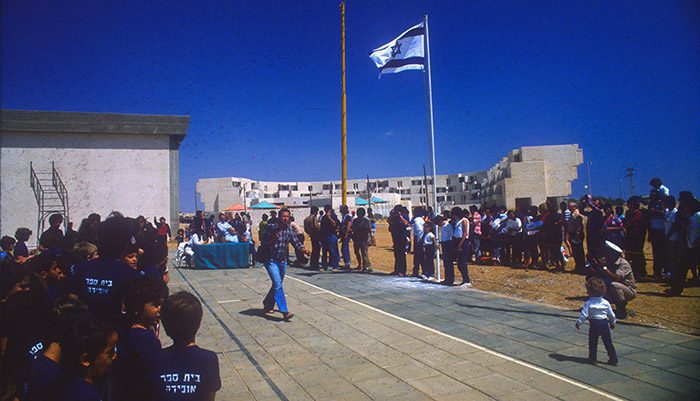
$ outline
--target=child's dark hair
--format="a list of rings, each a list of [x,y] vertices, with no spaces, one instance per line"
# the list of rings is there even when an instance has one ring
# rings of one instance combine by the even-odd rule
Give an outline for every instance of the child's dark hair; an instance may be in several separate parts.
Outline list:
[[[44,344],[57,343],[63,345],[72,334],[76,326],[82,321],[90,318],[90,313],[86,304],[79,300],[68,297],[62,297],[57,300],[47,322],[46,333],[44,339]]]
[[[7,251],[11,247],[16,243],[15,239],[9,236],[2,236],[2,238],[0,238],[0,248]]]
[[[176,342],[184,342],[194,339],[200,326],[203,313],[201,302],[192,294],[188,292],[182,291],[172,295],[167,298],[161,307],[161,321],[165,330],[166,334]]]
[[[98,236],[99,240],[98,249],[101,258],[108,260],[120,259],[128,245],[133,243],[132,230],[131,223],[122,215],[114,211],[105,221],[101,222],[98,228]]]
[[[606,287],[605,283],[601,278],[597,277],[593,277],[586,282],[586,288],[589,295],[595,297],[599,297],[604,295],[606,291]]]
[[[17,241],[21,241],[24,242],[28,241],[32,233],[30,229],[22,227],[23,228],[18,228],[15,233],[15,237]]]
[[[81,358],[83,354],[87,354],[88,359],[92,361],[104,350],[108,343],[110,337],[115,331],[112,326],[106,322],[97,320],[93,317],[81,320],[70,329],[70,335],[66,336],[62,345],[62,352],[61,363],[70,375],[81,376],[83,367],[81,363]]]
[[[129,254],[136,253],[138,254],[139,248],[137,245],[131,243],[127,245],[122,254],[123,255],[119,255],[122,257]]]
[[[137,323],[143,311],[144,306],[148,303],[158,304],[167,297],[168,289],[164,282],[160,279],[149,277],[139,277],[130,283],[126,291],[124,298],[124,303],[127,315],[131,323]]]

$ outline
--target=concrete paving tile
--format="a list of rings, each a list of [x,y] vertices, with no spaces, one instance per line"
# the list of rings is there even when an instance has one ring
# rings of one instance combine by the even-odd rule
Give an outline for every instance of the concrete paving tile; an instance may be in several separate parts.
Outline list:
[[[693,363],[694,362],[700,362],[700,350],[696,350],[684,347],[677,345],[671,345],[655,349],[654,351],[658,353],[674,357],[680,360]]]
[[[646,352],[642,351],[640,352],[626,355],[624,359],[629,359],[633,360],[652,366],[664,369],[668,369],[679,365],[679,360],[673,357],[666,355],[661,354],[654,352]]]
[[[414,380],[443,375],[444,373],[420,362],[415,360],[409,364],[398,365],[383,367],[385,370],[398,378],[407,382]]]
[[[528,389],[523,391],[519,391],[515,393],[506,394],[498,397],[499,400],[504,401],[555,401],[558,399],[543,392],[532,389]]]
[[[700,350],[700,339],[699,339],[695,337],[691,337],[685,341],[677,343],[677,345],[687,348],[693,349],[696,350]]]
[[[463,361],[456,364],[448,364],[436,370],[459,381],[466,383],[477,378],[487,376],[494,373],[491,369],[480,365],[477,363],[469,361]]]
[[[367,380],[354,382],[353,384],[359,388],[372,399],[379,400],[402,399],[397,396],[405,394],[416,393],[416,389],[412,387],[404,381],[386,373],[386,374]]]
[[[334,378],[327,378],[319,382],[310,384],[305,384],[304,387],[305,391],[309,393],[314,399],[321,400],[330,400],[335,398],[335,396],[353,394],[357,393],[358,394],[364,395],[360,390],[342,377],[336,377]]]
[[[465,361],[465,359],[438,348],[430,347],[424,349],[420,352],[412,354],[413,358],[426,364],[427,365],[437,369],[443,368],[448,365],[453,365]],[[476,354],[472,354],[474,357]]]
[[[444,375],[435,376],[408,381],[407,383],[433,398],[450,394],[462,393],[474,390],[465,384]]]
[[[532,376],[527,380],[517,379],[533,389],[542,392],[554,397],[562,397],[566,395],[575,393],[581,390],[581,387],[552,376],[533,372]]]
[[[668,370],[675,373],[691,378],[697,379],[700,374],[700,364],[694,363],[684,363],[682,365],[670,368]]]
[[[557,397],[563,401],[610,401],[610,398],[596,393],[594,393],[589,390],[582,389],[578,391]]]
[[[348,367],[352,367],[366,364],[371,363],[365,358],[357,354],[350,354],[348,355],[339,356],[331,355],[322,355],[319,359],[331,368],[336,370]]]
[[[465,384],[478,390],[486,394],[488,394],[497,398],[504,395],[521,391],[527,390],[528,386],[500,374],[492,374],[486,376],[470,379],[465,379]]]
[[[700,393],[700,381],[698,381],[698,376],[691,378],[667,371],[661,370],[657,370],[657,371],[636,375],[635,379],[672,391],[677,393],[685,391],[692,391]]]
[[[662,388],[642,382],[636,381],[637,382],[628,381],[622,382],[610,383],[598,386],[600,390],[605,391],[630,400],[657,401],[685,400],[684,398],[680,398],[680,394],[672,392]]]
[[[334,370],[341,376],[352,383],[361,382],[382,376],[382,375],[386,375],[386,371],[383,369],[370,362],[365,361],[364,363],[355,365],[341,367]]]
[[[652,340],[656,342],[662,342],[670,344],[674,344],[681,343],[687,341],[688,337],[687,335],[683,335],[675,332],[659,329],[645,333],[640,336],[646,338]]]

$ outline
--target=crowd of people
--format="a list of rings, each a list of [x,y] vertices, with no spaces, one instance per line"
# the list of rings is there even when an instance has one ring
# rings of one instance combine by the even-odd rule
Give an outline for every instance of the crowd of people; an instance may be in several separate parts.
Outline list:
[[[30,251],[26,244],[33,233],[27,228],[18,228],[15,237],[3,236],[0,240],[0,312],[1,399],[26,401],[75,400],[213,400],[221,384],[217,355],[196,345],[195,339],[204,312],[198,298],[187,292],[169,294],[168,251],[167,246],[171,233],[165,218],[155,219],[153,225],[145,217],[130,218],[114,212],[104,220],[97,214],[87,216],[76,233],[68,223],[65,234],[61,228],[64,217],[57,213],[49,217],[50,227],[40,235],[37,249]],[[161,326],[173,344],[165,349],[161,345]]]
[[[607,281],[611,302],[615,303],[621,317],[626,315],[625,303],[635,297],[635,280],[655,280],[669,282],[668,296],[681,295],[690,269],[694,281],[698,281],[698,266],[700,251],[700,202],[688,191],[679,192],[678,201],[657,177],[650,181],[651,190],[648,197],[633,196],[626,202],[626,209],[621,205],[613,205],[588,195],[577,201],[555,203],[549,202],[522,210],[508,210],[504,207],[478,209],[475,205],[466,210],[457,206],[438,215],[431,208],[416,207],[411,214],[406,206],[398,205],[391,211],[388,221],[393,244],[394,260],[394,274],[407,277],[406,255],[413,252],[413,268],[410,276],[430,280],[435,278],[434,258],[438,244],[445,269],[445,278],[442,284],[454,285],[454,264],[462,275],[462,286],[471,287],[467,263],[506,265],[514,268],[551,270],[556,273],[565,272],[567,259],[572,256],[575,264],[572,272],[588,276],[599,274]],[[646,238],[651,244],[653,259],[652,272],[648,275],[644,250]],[[609,271],[614,275],[596,273],[607,254]],[[611,258],[610,249],[619,250],[618,258]]]

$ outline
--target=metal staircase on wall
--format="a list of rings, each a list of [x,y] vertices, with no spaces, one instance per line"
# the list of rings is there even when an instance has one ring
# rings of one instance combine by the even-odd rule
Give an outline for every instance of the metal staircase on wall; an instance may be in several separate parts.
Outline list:
[[[30,184],[35,196],[38,207],[38,217],[36,237],[38,242],[38,238],[44,230],[46,220],[51,214],[60,213],[64,218],[64,233],[69,221],[69,213],[68,192],[57,171],[53,161],[51,164],[51,172],[39,172],[34,169],[31,161],[30,163]]]

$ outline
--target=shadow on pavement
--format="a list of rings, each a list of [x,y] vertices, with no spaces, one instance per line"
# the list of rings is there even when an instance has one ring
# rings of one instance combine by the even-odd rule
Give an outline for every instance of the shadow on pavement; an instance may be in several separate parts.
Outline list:
[[[267,320],[277,322],[282,322],[283,318],[264,313],[264,310],[260,308],[251,308],[246,310],[239,312],[240,314],[248,316],[255,316],[264,318]]]
[[[583,364],[590,364],[589,360],[587,358],[570,356],[560,354],[556,353],[551,353],[550,352],[549,357],[561,362],[573,362]]]

